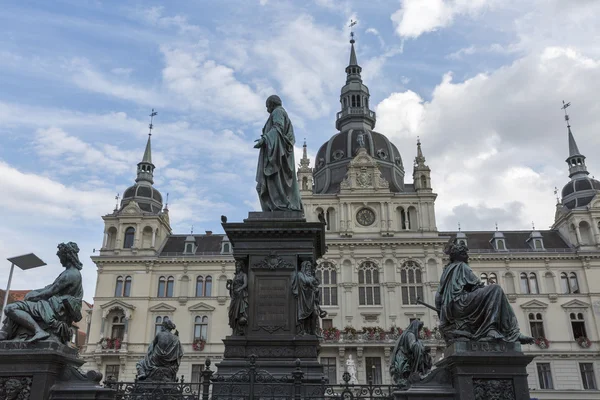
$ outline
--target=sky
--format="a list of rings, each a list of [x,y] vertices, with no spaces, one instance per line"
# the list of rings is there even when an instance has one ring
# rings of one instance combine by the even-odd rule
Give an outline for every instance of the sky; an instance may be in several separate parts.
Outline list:
[[[268,116],[264,103],[269,94],[279,94],[292,120],[296,135],[296,163],[305,138],[310,158],[335,132],[335,115],[349,57],[350,20],[355,20],[356,51],[378,120],[375,130],[388,136],[400,149],[406,168],[406,183],[410,183],[418,136],[432,174],[438,229],[454,230],[493,230],[497,221],[500,230],[547,229],[553,223],[556,200],[554,190],[568,183],[568,148],[562,101],[569,101],[572,129],[591,175],[600,174],[600,135],[596,132],[600,111],[600,24],[600,0],[512,0],[231,0],[109,1],[96,0],[4,1],[0,13],[0,190],[4,193],[0,210],[0,259],[34,251],[50,265],[39,270],[14,272],[13,289],[39,288],[51,282],[62,269],[55,255],[57,243],[75,240],[82,252],[85,299],[92,300],[97,272],[89,257],[102,245],[103,215],[113,212],[116,196],[132,184],[146,145],[150,110],[156,109],[152,139],[156,188],[169,197],[171,223],[175,233],[222,231],[219,215],[227,215],[230,221],[242,220],[250,210],[259,210],[254,181],[257,152],[252,146]],[[10,264],[0,261],[0,287],[5,287]]]

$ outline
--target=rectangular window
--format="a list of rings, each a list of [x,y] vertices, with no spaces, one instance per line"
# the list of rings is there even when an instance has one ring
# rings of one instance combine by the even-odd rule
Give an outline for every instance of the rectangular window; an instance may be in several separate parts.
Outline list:
[[[365,292],[365,288],[363,287],[359,287],[359,305],[366,305]]]
[[[541,338],[541,337],[545,338],[545,334],[544,330],[543,323],[542,321],[530,321],[531,336],[535,338]]]
[[[577,339],[581,337],[587,337],[587,335],[584,321],[571,321],[574,338]]]
[[[119,379],[119,373],[120,365],[107,365],[105,371],[105,375],[107,380],[108,379],[118,381]]]
[[[381,358],[379,357],[365,357],[366,372],[367,382],[371,382],[372,379],[372,384],[382,384],[382,379]]]
[[[402,304],[403,304],[407,305],[411,303],[409,303],[409,298],[408,287],[402,287]]]
[[[193,364],[192,366],[191,383],[201,383],[202,373],[204,369],[204,365],[202,364]]]
[[[595,376],[594,374],[593,363],[579,363],[582,380],[584,390],[596,390],[597,388]]]
[[[374,287],[374,304],[377,305],[381,305],[381,298],[380,291],[380,287]]]
[[[333,323],[332,319],[323,319],[322,322],[322,329],[324,330],[329,329],[333,327]]]
[[[367,305],[373,305],[373,287],[368,287],[366,288],[367,300]]]
[[[338,305],[337,298],[337,287],[331,287],[331,305],[336,306]]]
[[[537,369],[540,389],[553,389],[553,382],[551,372],[550,363],[537,363]]]
[[[336,384],[337,382],[336,362],[336,358],[334,357],[321,357],[321,364],[323,365],[324,369],[324,373],[329,379],[329,383],[332,384]]]

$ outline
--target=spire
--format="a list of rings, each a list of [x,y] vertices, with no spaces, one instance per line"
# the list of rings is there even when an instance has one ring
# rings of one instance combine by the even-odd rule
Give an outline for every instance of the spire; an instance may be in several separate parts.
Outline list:
[[[585,156],[581,154],[579,150],[573,134],[571,130],[570,122],[570,118],[567,112],[567,108],[572,104],[569,102],[565,102],[563,99],[563,106],[560,108],[564,110],[565,115],[564,117],[567,124],[568,134],[569,155],[566,161],[569,167],[569,177],[573,179],[584,176],[589,175],[589,173],[585,164]]]
[[[422,152],[420,139],[418,136],[417,141],[417,155],[415,159],[415,167],[426,167],[425,162],[425,157],[424,157]]]
[[[298,172],[312,172],[311,168],[309,167],[310,163],[310,160],[307,155],[307,148],[306,139],[304,139],[303,148],[303,155],[301,159],[300,158],[300,163],[299,167]]]
[[[151,186],[153,183],[153,172],[155,168],[154,164],[152,163],[151,150],[151,140],[153,125],[153,117],[157,115],[157,114],[153,108],[150,115],[151,119],[149,126],[149,131],[148,138],[142,161],[138,163],[136,183],[149,183]]]
[[[349,66],[358,66],[357,58],[354,46],[355,41],[353,38],[350,40],[351,46],[351,51],[350,55]]]

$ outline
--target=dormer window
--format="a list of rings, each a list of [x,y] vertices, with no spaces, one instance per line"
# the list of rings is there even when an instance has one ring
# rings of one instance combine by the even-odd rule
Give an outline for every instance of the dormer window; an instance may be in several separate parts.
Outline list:
[[[501,251],[507,251],[504,239],[495,239],[495,246],[496,250]]]
[[[541,239],[535,239],[534,242],[534,248],[537,249],[543,249],[543,243]]]
[[[223,243],[222,250],[222,254],[230,254],[231,252],[231,247],[230,243]]]
[[[192,243],[188,243],[186,244],[185,253],[193,253],[193,245]]]
[[[534,250],[538,250],[539,251],[544,250],[543,238],[542,234],[538,231],[533,230],[527,240],[528,245]]]
[[[196,244],[194,236],[188,235],[190,236],[187,236],[185,241],[184,244],[184,254],[195,254],[196,248]]]

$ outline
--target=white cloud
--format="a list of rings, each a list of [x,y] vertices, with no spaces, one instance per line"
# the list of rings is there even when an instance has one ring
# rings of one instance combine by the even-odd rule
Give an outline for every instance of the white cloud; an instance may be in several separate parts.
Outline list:
[[[401,8],[390,17],[396,26],[396,33],[402,37],[415,38],[425,33],[433,31],[450,25],[457,15],[475,15],[496,2],[496,0],[403,0]]]
[[[581,148],[595,148],[600,146],[600,138],[596,133],[597,106],[596,98],[600,88],[600,59],[587,57],[570,48],[551,47],[542,52],[525,57],[490,74],[480,74],[463,82],[453,82],[452,75],[447,73],[433,92],[431,101],[425,101],[414,92],[394,93],[377,106],[378,130],[388,135],[403,150],[404,164],[410,177],[409,161],[414,155],[414,140],[420,134],[425,155],[432,170],[432,183],[439,196],[436,207],[440,229],[455,229],[459,212],[467,207],[511,210],[518,215],[518,223],[512,224],[513,229],[528,229],[533,219],[539,227],[547,227],[552,223],[554,212],[553,187],[562,187],[568,180],[567,167],[563,163],[568,151],[566,129],[560,110],[561,100],[573,100],[571,120],[575,136]],[[488,214],[472,212],[470,220],[461,220],[464,229],[490,229]],[[591,174],[600,174],[600,159],[588,153],[588,168]]]

